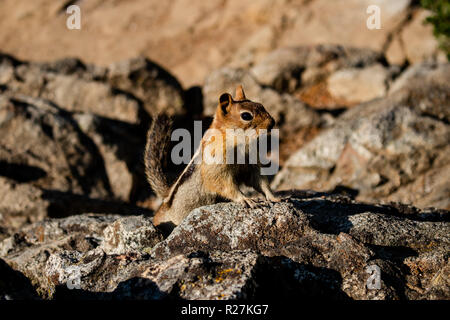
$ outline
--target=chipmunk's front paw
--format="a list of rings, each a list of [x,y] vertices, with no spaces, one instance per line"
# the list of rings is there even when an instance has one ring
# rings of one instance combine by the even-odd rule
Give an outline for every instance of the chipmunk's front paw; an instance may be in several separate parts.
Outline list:
[[[254,200],[250,198],[245,198],[241,200],[241,203],[245,206],[243,207],[250,208],[254,209],[258,207],[258,203]]]
[[[275,202],[280,202],[282,199],[273,195],[268,195],[270,196],[266,196],[266,201]]]

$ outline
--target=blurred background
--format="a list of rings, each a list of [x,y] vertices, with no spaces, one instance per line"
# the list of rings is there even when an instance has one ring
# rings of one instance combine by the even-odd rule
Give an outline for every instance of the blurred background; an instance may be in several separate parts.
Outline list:
[[[419,207],[450,208],[450,68],[448,63],[449,1],[377,0],[163,0],[1,0],[0,7],[0,239],[29,223],[48,217],[59,217],[86,212],[150,213],[156,204],[144,177],[142,157],[146,130],[156,112],[164,111],[176,117],[178,126],[191,128],[193,119],[207,119],[213,114],[220,94],[227,91],[233,94],[235,86],[242,83],[249,99],[263,103],[276,120],[281,132],[280,160],[281,170],[272,180],[275,190],[306,189],[344,194],[360,200],[378,203],[396,202]],[[69,30],[67,8],[73,5],[80,7],[81,29]],[[366,11],[371,4],[379,7],[380,29],[369,29],[367,22],[374,13]]]
[[[202,85],[207,75],[216,69],[228,65],[243,67],[258,63],[274,49],[304,45],[333,44],[371,49],[383,53],[390,64],[419,63],[426,60],[442,59],[446,55],[438,53],[432,25],[423,25],[423,20],[431,14],[422,7],[420,1],[404,0],[211,0],[170,0],[166,1],[146,0],[34,0],[3,0],[0,4],[0,49],[20,59],[42,61],[64,58],[68,56],[79,58],[86,62],[105,66],[118,61],[142,55],[168,69],[187,88],[193,85]],[[81,10],[81,31],[66,29],[66,7],[77,4]],[[369,30],[365,25],[370,15],[366,11],[370,5],[379,5],[382,29]],[[448,1],[424,1],[424,3],[448,3]]]

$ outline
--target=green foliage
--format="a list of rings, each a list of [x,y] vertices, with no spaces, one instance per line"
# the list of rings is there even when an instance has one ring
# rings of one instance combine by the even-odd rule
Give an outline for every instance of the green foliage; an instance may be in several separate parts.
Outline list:
[[[432,15],[426,19],[426,23],[429,23],[433,25],[434,29],[433,33],[439,42],[441,47],[447,55],[448,60],[450,60],[450,0],[421,0],[421,5],[432,12]]]

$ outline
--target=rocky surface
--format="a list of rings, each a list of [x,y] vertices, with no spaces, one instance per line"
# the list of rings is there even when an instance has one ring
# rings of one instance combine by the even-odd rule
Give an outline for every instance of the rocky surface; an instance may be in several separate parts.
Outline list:
[[[449,168],[449,150],[450,128],[449,123],[450,79],[449,64],[442,65],[425,65],[413,67],[402,74],[392,85],[388,96],[355,107],[342,114],[332,126],[318,135],[289,158],[274,180],[273,185],[276,189],[311,188],[315,190],[332,190],[340,185],[354,190],[360,199],[376,201],[399,201],[405,203],[413,203],[421,207],[433,206],[450,209]]]
[[[282,203],[264,204],[257,210],[244,209],[240,204],[224,203],[195,209],[164,241],[146,216],[121,217],[116,215],[99,215],[87,214],[61,219],[48,220],[30,225],[0,243],[0,256],[24,279],[29,279],[28,293],[38,292],[40,298],[65,299],[164,299],[168,298],[203,299],[322,297],[341,300],[350,299],[448,299],[450,290],[448,253],[450,249],[448,211],[422,210],[406,206],[371,205],[354,201],[347,197],[310,192],[284,193]],[[367,289],[367,267],[377,265],[381,270],[381,289]]]
[[[142,154],[145,143],[145,133],[152,115],[163,111],[173,115],[181,115],[185,113],[184,91],[174,77],[157,65],[143,58],[138,58],[120,62],[106,68],[85,64],[79,60],[70,58],[50,62],[36,63],[21,61],[7,55],[0,54],[0,164],[0,174],[17,182],[30,184],[47,190],[88,196],[92,198],[111,199],[134,202],[146,198],[149,194],[143,171]]]

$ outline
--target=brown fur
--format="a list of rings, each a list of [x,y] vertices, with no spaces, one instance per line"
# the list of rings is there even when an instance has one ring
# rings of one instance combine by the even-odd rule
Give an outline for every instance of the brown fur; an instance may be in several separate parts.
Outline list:
[[[242,184],[246,184],[265,196],[267,200],[278,201],[271,192],[267,178],[260,175],[260,166],[256,164],[211,164],[203,161],[199,164],[194,164],[194,160],[205,155],[207,149],[214,155],[219,155],[220,151],[225,158],[227,144],[232,142],[236,146],[235,142],[209,138],[206,133],[203,137],[199,148],[191,161],[174,184],[169,188],[167,184],[167,178],[156,176],[163,175],[161,161],[162,154],[166,154],[168,150],[164,149],[157,150],[158,146],[168,147],[166,143],[170,138],[170,132],[157,133],[152,131],[161,129],[160,125],[154,124],[149,132],[146,153],[146,160],[147,176],[156,193],[164,198],[163,203],[157,211],[153,221],[155,225],[169,224],[173,226],[178,225],[187,214],[193,209],[201,206],[215,203],[224,198],[242,203],[251,207],[255,207],[255,202],[251,199],[246,197],[238,187]],[[225,138],[226,129],[255,129],[258,134],[260,129],[271,129],[274,124],[274,120],[261,104],[250,101],[245,96],[242,86],[238,86],[234,100],[229,93],[222,94],[219,99],[219,103],[210,129],[217,129]],[[244,112],[248,112],[254,117],[250,120],[245,120],[240,116]],[[160,137],[163,133],[169,135],[167,141]],[[151,141],[152,137],[156,139],[156,143]]]
[[[161,198],[166,197],[170,187],[167,176],[164,173],[164,167],[167,160],[167,152],[161,152],[164,150],[168,150],[171,142],[170,138],[172,123],[171,119],[166,114],[160,114],[153,121],[150,130],[148,131],[144,159],[146,176],[149,183],[156,194]]]

